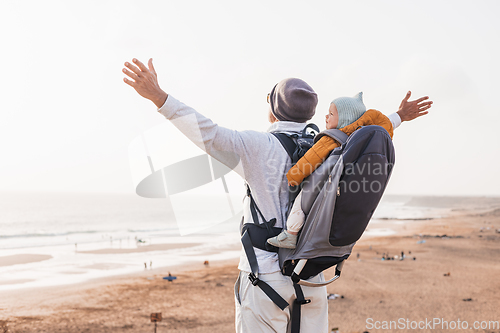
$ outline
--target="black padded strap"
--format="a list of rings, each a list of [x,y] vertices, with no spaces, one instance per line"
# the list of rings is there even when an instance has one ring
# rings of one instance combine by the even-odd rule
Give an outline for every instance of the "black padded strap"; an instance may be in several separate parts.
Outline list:
[[[259,218],[257,214],[257,212],[260,212],[254,201],[252,196],[250,194],[250,210],[254,224],[259,224]],[[261,217],[263,217],[262,215],[261,213]]]
[[[293,139],[288,135],[284,133],[271,133],[277,137],[289,156],[292,162],[292,167],[296,164],[299,159],[298,152],[296,149],[297,146]],[[288,189],[289,197],[286,218],[288,218],[289,213],[291,209],[293,203],[300,190],[297,186],[289,186]],[[317,125],[311,124],[315,126]]]
[[[289,304],[270,286],[262,280],[256,279],[257,282],[255,283],[250,276],[249,277],[252,282],[252,284],[257,285],[269,298],[282,310],[284,310]]]
[[[299,285],[295,283],[293,284],[295,291],[296,297],[293,308],[292,313],[291,329],[291,333],[299,333],[300,331],[301,311],[301,307],[302,305],[310,303],[310,300],[305,300],[304,295],[300,285]]]
[[[249,235],[248,230],[246,230],[243,234],[241,239],[244,249],[246,255],[251,268],[253,274],[258,274],[258,264],[254,249],[253,248],[252,242]]]
[[[248,276],[250,280],[254,286],[258,286],[269,298],[274,303],[282,310],[283,310],[289,305],[273,288],[263,281],[258,278],[258,264],[257,260],[250,237],[247,229],[241,238],[244,249],[252,271]]]
[[[252,217],[254,221],[255,224],[259,224],[259,220],[257,214],[256,216],[257,211],[263,221],[266,221],[262,213],[259,208],[258,208],[252,195],[251,196],[251,191],[249,186],[250,185],[246,184],[247,190],[247,195],[250,199],[250,206]]]
[[[250,198],[250,211],[255,225],[261,225],[259,222],[259,214],[263,222],[262,225],[264,225],[268,232],[269,237],[273,237],[274,235],[272,228],[275,225],[276,219],[272,219],[269,221],[267,221],[258,207],[253,198],[249,187],[247,183],[247,194]]]
[[[296,148],[296,144],[292,138],[288,134],[282,133],[272,133],[280,142],[293,162],[293,154]]]

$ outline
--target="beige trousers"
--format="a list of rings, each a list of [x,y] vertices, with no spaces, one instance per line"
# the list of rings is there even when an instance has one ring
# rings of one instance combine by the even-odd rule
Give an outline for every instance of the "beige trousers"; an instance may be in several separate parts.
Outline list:
[[[295,293],[291,279],[283,275],[279,272],[267,274],[259,274],[259,278],[268,284],[282,297],[290,304],[285,310],[282,310],[274,304],[262,290],[257,286],[253,286],[248,278],[248,273],[241,271],[235,285],[235,301],[236,305],[235,322],[237,333],[286,333],[290,332],[291,326],[291,316]],[[305,299],[310,299],[312,303],[302,305],[301,312],[301,324],[300,331],[304,333],[328,333],[328,308],[326,287],[307,287],[301,286]],[[309,280],[314,282],[325,281],[322,273]]]

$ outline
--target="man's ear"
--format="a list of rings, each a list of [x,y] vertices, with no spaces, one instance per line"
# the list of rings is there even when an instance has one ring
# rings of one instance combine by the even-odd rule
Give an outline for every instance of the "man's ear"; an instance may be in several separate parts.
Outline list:
[[[279,120],[275,117],[270,108],[269,107],[268,115],[268,119],[271,124],[272,124],[278,121]]]

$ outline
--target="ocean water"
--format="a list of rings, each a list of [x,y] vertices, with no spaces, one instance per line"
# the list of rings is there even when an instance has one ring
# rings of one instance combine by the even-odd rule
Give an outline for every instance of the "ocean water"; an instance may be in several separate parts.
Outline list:
[[[212,261],[239,257],[239,250],[229,250],[239,244],[238,230],[240,217],[239,212],[234,212],[233,218],[228,218],[222,213],[218,223],[217,205],[211,204],[210,198],[186,198],[184,204],[175,206],[184,213],[191,212],[193,221],[211,221],[207,226],[194,229],[192,233],[181,235],[179,222],[175,218],[172,206],[166,199],[147,199],[132,195],[20,193],[0,193],[0,291],[4,290],[76,283],[95,278],[139,272],[152,268],[189,264],[198,265],[206,260]],[[377,209],[368,232],[374,235],[391,235],[391,230],[377,228],[377,221],[389,220],[410,223],[415,220],[445,216],[452,211],[447,207],[428,207],[412,204],[412,196],[386,196]],[[206,209],[199,209],[200,205],[193,205],[193,201],[198,202],[203,201]],[[41,261],[25,262],[36,254]]]
[[[227,251],[228,246],[238,244],[238,223],[231,221],[220,223],[186,236],[180,236],[179,226],[166,199],[146,199],[135,195],[7,193],[1,193],[0,198],[0,291],[22,288],[75,283],[95,278],[143,271],[145,262],[148,269],[153,268],[203,262],[205,260],[219,260],[238,256],[240,251]],[[151,251],[134,252],[147,249],[149,245],[156,246],[162,244],[172,244],[169,249],[155,248]],[[27,263],[23,259],[33,256],[50,259]],[[198,212],[191,203],[186,203],[183,209]],[[104,253],[95,253],[95,251],[105,249]]]

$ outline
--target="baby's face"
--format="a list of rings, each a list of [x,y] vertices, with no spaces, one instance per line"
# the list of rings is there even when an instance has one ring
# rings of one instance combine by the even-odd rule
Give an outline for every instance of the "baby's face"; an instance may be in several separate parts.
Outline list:
[[[335,104],[331,103],[330,105],[328,114],[326,116],[326,129],[334,129],[337,127],[339,119],[338,116],[337,108],[336,108]]]

